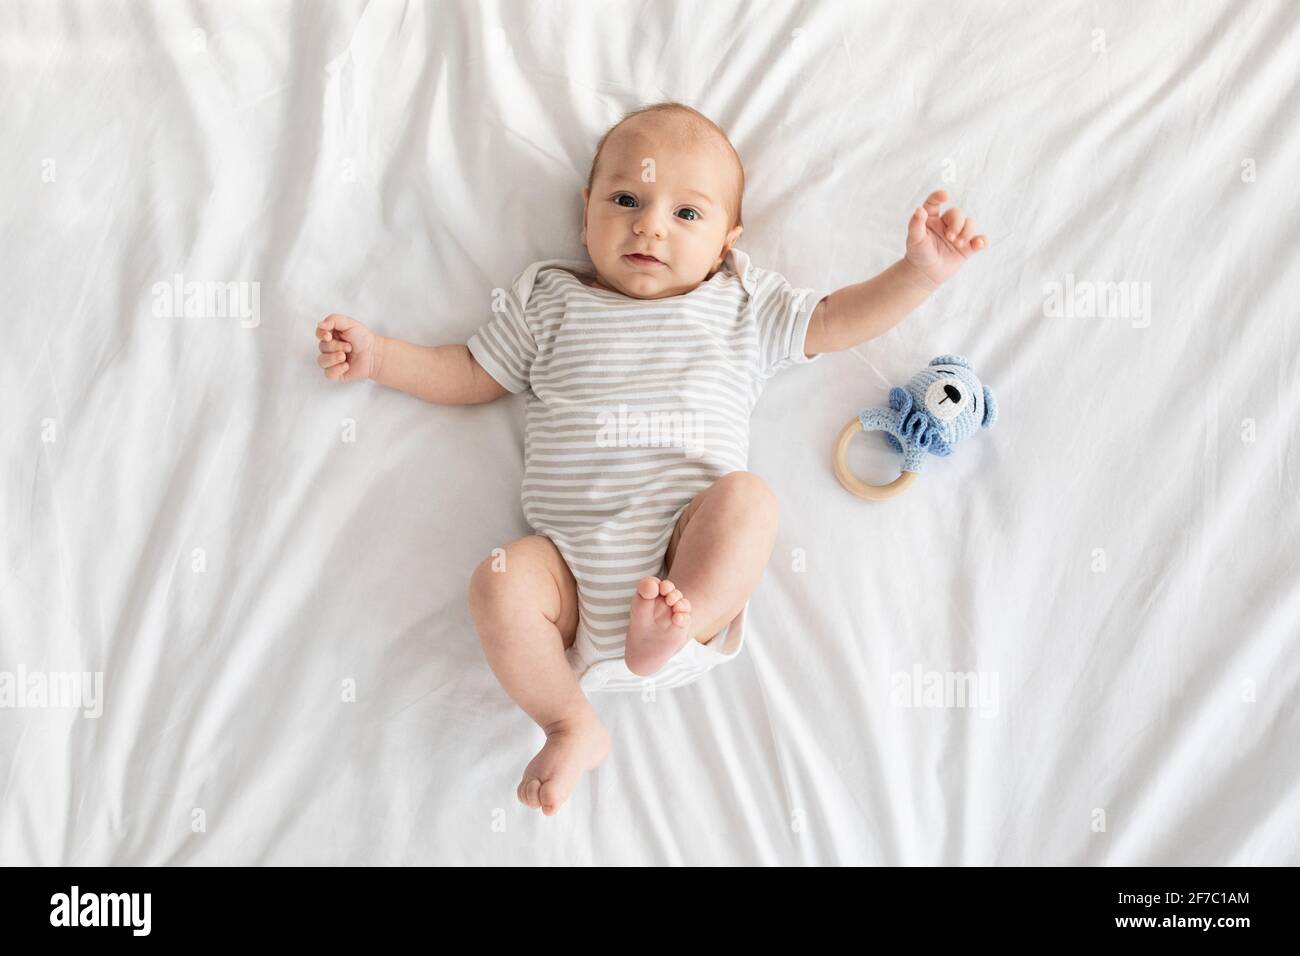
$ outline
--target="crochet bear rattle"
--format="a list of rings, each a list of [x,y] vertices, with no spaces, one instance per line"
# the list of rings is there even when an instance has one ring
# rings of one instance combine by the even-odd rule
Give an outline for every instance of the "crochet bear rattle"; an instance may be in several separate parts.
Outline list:
[[[889,407],[869,407],[843,426],[834,446],[833,465],[835,476],[848,491],[866,500],[885,500],[902,492],[914,482],[928,454],[947,456],[955,443],[983,428],[990,428],[996,422],[998,411],[994,394],[974,373],[968,361],[959,355],[940,355],[911,379],[905,388],[893,387],[889,394]],[[886,440],[903,455],[900,476],[888,485],[877,486],[864,483],[849,471],[846,464],[846,453],[849,443],[859,430],[884,432]]]

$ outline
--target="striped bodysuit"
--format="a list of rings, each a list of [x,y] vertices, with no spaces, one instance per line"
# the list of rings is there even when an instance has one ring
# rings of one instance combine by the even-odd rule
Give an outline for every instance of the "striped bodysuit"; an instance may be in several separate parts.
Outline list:
[[[638,299],[586,285],[577,275],[592,276],[592,264],[577,260],[545,260],[532,264],[495,297],[495,316],[472,335],[466,346],[483,368],[513,394],[527,391],[522,507],[530,527],[553,542],[576,578],[579,606],[577,637],[567,656],[585,690],[639,690],[651,683],[658,689],[685,685],[739,652],[742,643],[744,610],[706,646],[692,639],[652,677],[635,676],[622,661],[630,604],[640,578],[665,575],[664,559],[670,535],[687,503],[723,475],[747,468],[749,416],[768,378],[785,367],[814,361],[803,354],[808,321],[821,295],[793,287],[780,274],[752,266],[744,252],[732,249],[718,272],[687,294],[661,299]]]

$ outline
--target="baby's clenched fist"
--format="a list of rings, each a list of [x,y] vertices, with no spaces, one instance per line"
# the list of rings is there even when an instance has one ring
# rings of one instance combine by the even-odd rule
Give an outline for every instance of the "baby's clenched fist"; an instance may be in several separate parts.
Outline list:
[[[320,353],[318,363],[328,379],[335,381],[349,381],[371,378],[373,370],[378,336],[374,335],[365,325],[346,315],[331,314],[317,324],[316,333]]]

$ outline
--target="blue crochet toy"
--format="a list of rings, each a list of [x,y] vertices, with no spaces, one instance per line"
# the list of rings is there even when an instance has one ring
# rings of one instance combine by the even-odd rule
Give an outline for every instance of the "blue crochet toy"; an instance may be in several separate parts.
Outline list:
[[[848,491],[869,500],[881,500],[899,493],[911,484],[923,466],[927,454],[947,456],[955,443],[983,428],[991,428],[997,419],[998,410],[993,391],[976,376],[967,360],[959,355],[941,355],[932,360],[926,368],[914,375],[905,388],[893,387],[889,394],[889,407],[867,408],[843,427],[832,456],[836,476]],[[889,485],[874,486],[863,483],[847,469],[844,453],[857,430],[883,432],[890,445],[903,456],[900,477]]]

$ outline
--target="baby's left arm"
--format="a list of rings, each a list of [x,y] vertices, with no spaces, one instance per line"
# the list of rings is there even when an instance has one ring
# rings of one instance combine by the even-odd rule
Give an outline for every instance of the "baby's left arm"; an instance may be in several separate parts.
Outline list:
[[[987,236],[975,233],[975,222],[955,206],[940,214],[940,206],[948,197],[946,191],[940,190],[931,194],[909,219],[905,256],[872,279],[840,289],[820,301],[811,317],[805,342],[805,353],[809,358],[818,353],[845,350],[883,334],[921,304],[945,281],[955,274],[970,256],[988,246]]]

